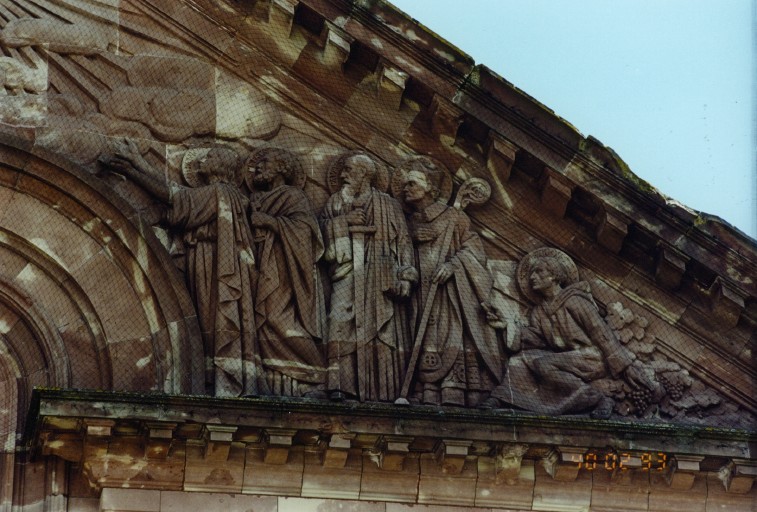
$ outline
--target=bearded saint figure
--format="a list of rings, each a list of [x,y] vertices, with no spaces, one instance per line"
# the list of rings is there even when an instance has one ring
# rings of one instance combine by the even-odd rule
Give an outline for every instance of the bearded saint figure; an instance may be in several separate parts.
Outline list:
[[[398,397],[409,343],[409,331],[403,302],[410,294],[412,285],[417,279],[417,272],[413,264],[413,254],[404,216],[399,203],[389,195],[374,188],[372,182],[377,172],[377,166],[366,154],[356,154],[346,158],[339,172],[342,187],[329,198],[322,214],[322,224],[326,248],[324,259],[330,264],[331,287],[328,334],[329,388],[332,399],[356,398],[361,401],[393,401]]]
[[[316,266],[324,251],[321,233],[309,201],[301,189],[304,173],[295,156],[286,150],[266,146],[255,152],[247,162],[247,180],[252,190],[250,220],[254,235],[254,245],[258,279],[254,292],[256,332],[260,348],[267,391],[274,395],[325,398],[326,368],[322,343],[322,324],[325,320],[324,304]]]

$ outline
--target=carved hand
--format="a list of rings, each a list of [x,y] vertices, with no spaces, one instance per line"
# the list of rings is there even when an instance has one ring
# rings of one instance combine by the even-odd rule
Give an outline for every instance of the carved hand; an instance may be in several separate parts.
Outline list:
[[[450,279],[454,272],[454,267],[449,263],[443,263],[437,270],[433,278],[433,281],[443,283]]]
[[[630,385],[635,388],[645,388],[651,391],[655,391],[657,387],[647,374],[642,364],[637,360],[625,369],[624,374]]]
[[[277,223],[275,218],[265,213],[259,212],[253,212],[250,217],[252,227],[257,228],[261,228],[276,231]]]
[[[410,296],[411,288],[411,282],[404,280],[396,280],[392,289],[392,294],[396,297],[401,298],[405,298]]]
[[[361,209],[357,209],[350,212],[346,215],[346,218],[348,225],[365,225],[366,219],[365,212]]]
[[[505,318],[501,318],[498,312],[491,303],[487,302],[482,302],[480,305],[484,311],[486,316],[487,323],[496,329],[501,330],[505,330],[508,325],[508,320]]]
[[[116,159],[130,162],[134,168],[139,168],[140,164],[143,159],[138,147],[133,141],[125,138],[114,141],[114,152],[113,159]]]
[[[140,172],[135,167],[131,161],[122,157],[117,155],[114,155],[109,158],[106,158],[100,161],[108,170],[121,174],[128,175],[135,172]]]

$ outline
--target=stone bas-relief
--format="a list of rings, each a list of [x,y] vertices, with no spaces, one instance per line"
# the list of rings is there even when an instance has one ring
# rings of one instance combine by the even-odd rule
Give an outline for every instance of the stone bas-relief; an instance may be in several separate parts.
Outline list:
[[[332,288],[328,321],[329,388],[333,399],[352,397],[364,401],[392,401],[397,399],[402,380],[410,338],[406,301],[418,275],[405,219],[399,203],[394,199],[374,186],[382,177],[376,163],[366,155],[358,153],[337,160],[333,173],[340,176],[341,186],[329,199],[321,216],[326,246],[325,260],[329,265],[329,276]]]
[[[449,170],[422,155],[423,144],[402,144],[377,136],[359,122],[339,132],[328,112],[288,111],[289,99],[270,88],[275,81],[256,81],[250,46],[232,44],[234,60],[218,59],[229,42],[222,38],[209,54],[197,30],[179,30],[188,37],[154,37],[148,23],[159,20],[167,30],[193,19],[143,2],[99,2],[92,12],[77,1],[62,2],[56,20],[38,18],[43,0],[33,0],[14,10],[0,37],[6,56],[0,59],[7,109],[0,114],[4,123],[35,128],[35,142],[92,170],[113,138],[127,136],[140,147],[143,168],[165,166],[171,183],[159,225],[169,229],[174,260],[184,274],[205,342],[207,391],[220,396],[260,395],[297,396],[436,405],[513,407],[539,413],[674,419],[682,421],[743,416],[745,411],[716,392],[718,381],[704,382],[686,369],[703,365],[659,350],[638,300],[612,303],[596,293],[596,282],[567,284],[549,300],[528,284],[507,292],[512,311],[532,308],[531,321],[497,309],[497,283],[518,281],[511,269],[528,258],[521,248],[494,255],[479,226],[494,220],[493,235],[510,240],[509,223],[464,205],[465,176],[489,176],[487,167],[505,157],[502,133],[483,142],[485,162],[469,154],[461,168],[455,156],[433,145],[426,151],[457,167]],[[249,162],[210,185],[210,171],[204,155],[210,142],[221,141]],[[151,219],[153,190],[134,179],[117,181],[113,176],[103,181]],[[430,133],[456,139],[458,109],[437,94],[432,100]],[[404,181],[413,165],[424,196],[434,197],[434,175],[423,170],[435,166],[449,189],[428,205],[407,200]],[[562,346],[563,334],[547,328],[548,311],[558,316],[576,313],[576,339]],[[170,159],[171,150],[204,146],[190,155],[184,176]],[[519,372],[524,379],[523,400],[498,396]],[[259,1],[248,21],[271,28],[275,20]],[[376,110],[385,129],[409,112],[399,90],[399,117]],[[526,244],[529,248],[562,243],[547,237],[543,224]],[[241,233],[237,246],[222,250],[226,222]],[[370,161],[383,178],[356,185],[363,166],[372,172]],[[541,198],[563,194],[559,179],[548,181]],[[490,184],[501,189],[510,187],[500,168]],[[387,195],[388,168],[401,186]],[[587,369],[566,362],[575,348]],[[609,217],[602,227],[612,238],[617,222]],[[378,74],[389,77],[396,71],[383,60]],[[358,151],[345,153],[345,147],[371,147],[372,157]],[[330,26],[326,46],[338,40],[338,30]],[[295,26],[289,42],[304,40]],[[677,262],[675,252],[665,252],[663,260]],[[337,53],[350,50],[347,37]],[[653,326],[664,320],[651,312]],[[271,1],[271,12],[284,5]],[[480,189],[470,184],[470,198]],[[672,276],[681,269],[671,263]],[[345,231],[340,217],[349,218]]]
[[[250,225],[252,229],[257,275],[254,290],[255,328],[260,349],[266,384],[265,394],[292,396],[325,396],[326,371],[322,348],[324,312],[322,290],[316,265],[324,251],[323,239],[310,202],[301,189],[305,178],[303,169],[296,157],[286,150],[264,147],[251,155],[245,165],[245,179],[252,192],[250,196]]]
[[[252,290],[255,275],[252,234],[247,220],[248,200],[237,185],[239,168],[238,155],[228,148],[212,147],[201,157],[185,164],[184,177],[189,186],[170,183],[143,158],[135,144],[125,140],[111,157],[103,160],[104,166],[133,180],[158,200],[166,204],[160,221],[176,232],[176,251],[184,268],[188,289],[195,305],[205,345],[206,364],[216,396],[258,395],[260,391],[260,354],[255,345]]]
[[[0,0],[0,346],[0,407],[13,413],[0,418],[0,509],[51,508],[81,510],[271,507],[242,496],[274,495],[273,509],[317,508],[316,495],[347,500],[356,508],[443,506],[553,510],[599,508],[670,509],[671,501],[697,502],[708,509],[751,510],[755,466],[749,451],[754,421],[755,245],[728,226],[671,203],[635,177],[609,149],[577,132],[537,102],[383,2],[292,0]],[[550,300],[530,285],[528,264],[542,247],[563,249],[578,271]],[[579,373],[540,311],[564,298],[564,311],[582,312],[573,345],[597,349]],[[334,194],[346,195],[357,217],[333,246],[342,261],[330,261],[326,206]],[[99,161],[113,159],[112,143],[126,136],[146,161],[119,149],[121,163],[153,172],[161,186],[142,184],[132,171],[96,173]],[[415,166],[418,189],[429,204],[406,201],[407,171]],[[521,392],[522,404],[488,401],[503,389]],[[366,324],[367,307],[386,316],[385,326]],[[646,467],[660,449],[670,465]],[[58,401],[33,386],[63,388]],[[373,174],[377,177],[357,186],[360,173]],[[523,361],[541,351],[531,368]],[[334,325],[344,319],[343,340]]]
[[[485,305],[491,293],[492,281],[486,266],[486,258],[481,241],[473,230],[469,219],[462,209],[446,205],[441,190],[452,188],[441,183],[450,178],[442,166],[425,157],[418,157],[405,162],[397,171],[402,190],[397,192],[411,211],[409,219],[415,253],[420,272],[420,286],[414,295],[413,320],[415,331],[415,344],[406,382],[415,374],[416,380],[413,399],[424,404],[474,406],[498,383],[501,372],[501,352],[494,329],[487,324]]]
[[[591,417],[608,419],[614,409],[614,399],[591,386],[591,382],[609,375],[626,380],[634,390],[644,390],[658,395],[659,387],[650,377],[631,351],[621,344],[610,327],[599,314],[588,283],[576,281],[578,273],[572,260],[559,250],[545,249],[529,254],[520,264],[518,272],[525,293],[540,302],[531,311],[530,324],[521,330],[522,349],[510,359],[504,382],[482,406],[494,406],[506,404],[544,414],[560,414],[582,412],[591,409]]]
[[[736,417],[736,409],[679,365],[658,353],[648,334],[648,321],[617,302],[608,304],[601,313],[588,282],[580,280],[575,262],[559,249],[543,248],[531,252],[518,262],[490,261],[465,209],[487,202],[491,190],[485,180],[472,177],[453,189],[451,173],[439,162],[420,155],[401,161],[390,177],[384,165],[364,152],[352,151],[335,156],[322,171],[333,192],[318,214],[303,189],[306,179],[301,156],[270,144],[253,151],[242,166],[235,150],[219,146],[186,150],[181,171],[186,185],[168,183],[145,161],[135,144],[125,142],[113,156],[103,160],[105,166],[129,177],[165,205],[161,221],[175,236],[174,248],[196,307],[205,342],[209,386],[217,396],[280,396],[517,410],[546,415],[586,414],[599,419],[620,416],[698,421],[711,413]],[[505,286],[509,312],[502,309],[502,282],[519,286]],[[530,314],[521,316],[521,303],[530,305]],[[381,190],[390,188],[396,199]]]

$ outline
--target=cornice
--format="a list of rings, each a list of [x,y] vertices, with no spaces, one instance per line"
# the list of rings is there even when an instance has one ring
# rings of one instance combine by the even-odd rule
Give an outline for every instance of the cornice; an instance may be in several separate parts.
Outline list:
[[[555,485],[568,489],[594,477],[608,482],[596,488],[598,493],[625,489],[631,481],[640,486],[640,492],[687,493],[705,479],[738,502],[749,498],[757,465],[754,456],[757,432],[682,426],[601,421],[582,418],[548,418],[521,414],[362,403],[332,403],[279,397],[235,399],[69,390],[35,389],[25,438],[33,460],[53,456],[74,463],[94,488],[131,488],[309,496],[316,481],[323,496],[371,500],[485,506],[493,492],[498,504],[530,508],[535,497],[533,486]],[[437,481],[443,488],[427,491]]]
[[[573,195],[578,188],[592,195],[605,216],[609,216],[616,230],[604,244],[601,218],[593,227],[600,244],[619,253],[632,226],[640,228],[655,238],[658,247],[677,251],[712,272],[705,282],[704,298],[712,302],[719,300],[711,289],[717,280],[732,292],[734,307],[742,312],[729,315],[728,325],[736,325],[742,313],[747,324],[757,322],[757,313],[748,306],[757,299],[757,245],[754,240],[715,216],[691,210],[666,197],[633,173],[617,154],[592,137],[585,137],[547,107],[483,65],[476,65],[469,57],[385,1],[301,0],[301,4],[324,15],[324,19],[335,21],[354,37],[359,32],[346,21],[351,19],[384,41],[426,65],[426,69],[455,90],[451,95],[434,88],[432,84],[423,84],[459,108],[464,116],[470,116],[487,125],[492,133],[508,141],[503,129],[504,124],[515,127],[537,142],[540,147],[526,148],[516,143],[516,153],[527,152],[543,162],[547,174],[560,174],[568,179],[566,185]],[[375,43],[373,47],[380,58],[392,62],[397,60],[391,52],[383,53]],[[408,34],[409,27],[421,34],[422,44],[418,44]],[[405,69],[411,80],[423,81],[423,77]],[[443,59],[440,55],[454,56],[454,62]],[[391,24],[395,20],[406,29]],[[627,211],[643,214],[635,217]],[[686,272],[693,271],[690,264]],[[713,304],[713,311],[720,308]]]

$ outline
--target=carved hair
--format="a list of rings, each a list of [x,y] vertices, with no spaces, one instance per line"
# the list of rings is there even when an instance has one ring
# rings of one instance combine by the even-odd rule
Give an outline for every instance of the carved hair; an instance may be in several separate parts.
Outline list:
[[[216,175],[227,180],[230,183],[235,182],[238,169],[240,163],[238,154],[234,149],[223,146],[215,146],[210,149],[208,153],[214,152],[218,155],[220,163],[219,168],[213,170]]]
[[[255,163],[265,160],[272,162],[276,162],[276,169],[284,178],[286,183],[291,185],[295,178],[296,168],[295,169],[296,163],[292,154],[288,151],[284,149],[273,147],[267,147],[259,150],[255,155]]]
[[[533,266],[539,263],[541,263],[545,268],[554,278],[557,283],[562,287],[566,286],[569,283],[570,279],[568,271],[557,258],[550,256],[545,256],[538,259]]]
[[[368,155],[362,154],[357,154],[347,158],[362,166],[366,171],[365,175],[367,179],[372,181],[377,172],[377,168],[375,163]]]
[[[426,158],[419,158],[412,161],[411,165],[409,170],[418,172],[424,174],[428,183],[431,187],[430,191],[433,199],[436,200],[439,198],[441,188],[442,172],[436,165],[434,162]]]

